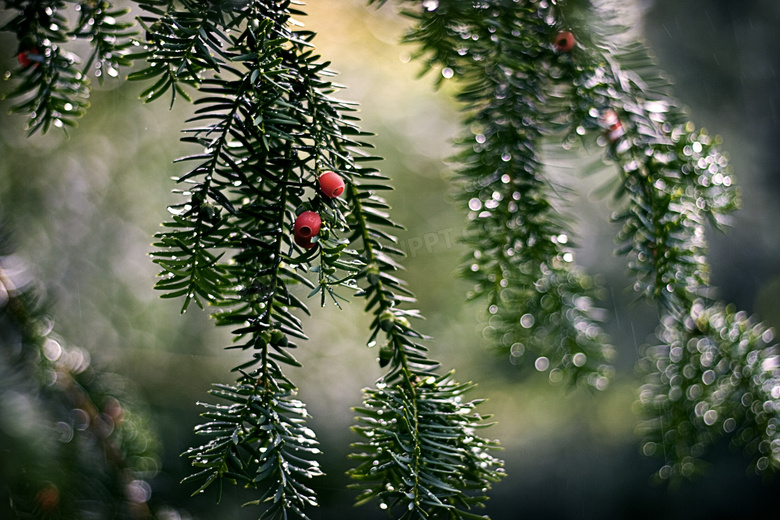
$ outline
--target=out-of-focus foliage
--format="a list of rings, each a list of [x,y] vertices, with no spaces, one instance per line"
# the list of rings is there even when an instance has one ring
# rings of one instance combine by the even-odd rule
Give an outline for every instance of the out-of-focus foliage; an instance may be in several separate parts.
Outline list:
[[[157,440],[148,428],[148,419],[142,411],[134,408],[124,379],[96,368],[85,350],[68,346],[52,332],[53,325],[40,298],[40,289],[23,261],[17,257],[3,243],[0,259],[0,441],[3,447],[0,469],[0,513],[6,518],[45,518],[52,517],[83,518],[93,516],[129,519],[143,519],[152,517],[147,504],[151,490],[148,480],[156,475],[159,465]]]
[[[117,78],[119,68],[132,64],[127,57],[131,43],[129,37],[136,34],[126,16],[130,10],[125,8],[116,8],[106,1],[73,3],[75,14],[67,9],[67,2],[60,0],[45,1],[9,0],[3,3],[3,8],[13,15],[0,29],[15,33],[17,42],[17,57],[21,81],[4,97],[23,98],[11,107],[12,112],[25,114],[28,118],[28,136],[40,130],[44,133],[53,125],[60,128],[76,126],[76,119],[82,116],[89,105],[87,101],[90,86],[89,73],[94,65],[94,74],[102,84],[104,74]],[[81,55],[73,48],[79,39],[89,42],[91,49]]]
[[[659,470],[658,475],[662,479],[689,477],[699,472],[703,463],[700,458],[723,433],[730,434],[733,443],[744,448],[757,473],[762,473],[777,465],[780,454],[780,444],[777,440],[778,419],[775,412],[780,406],[778,371],[779,359],[772,331],[754,322],[743,312],[697,299],[684,319],[683,328],[670,317],[666,318],[658,335],[663,344],[647,348],[647,355],[640,362],[649,379],[640,392],[640,401],[650,418],[639,425],[639,432],[644,436],[642,449],[647,456],[670,451],[666,458],[670,463]]]
[[[605,336],[593,321],[591,283],[572,268],[573,254],[568,251],[568,230],[555,202],[566,195],[555,191],[542,166],[541,141],[559,139],[566,150],[580,142],[605,148],[607,158],[619,167],[612,191],[621,208],[611,217],[623,227],[618,234],[618,254],[629,257],[629,268],[635,275],[634,291],[657,306],[666,331],[658,335],[663,343],[691,329],[686,321],[701,314],[693,308],[722,306],[711,294],[704,225],[720,228],[739,201],[726,156],[718,149],[718,140],[695,128],[672,95],[668,80],[651,58],[645,45],[626,36],[629,31],[613,1],[529,2],[521,7],[509,0],[478,4],[457,0],[431,2],[401,2],[416,23],[406,40],[417,44],[427,68],[441,68],[437,84],[451,77],[459,82],[458,100],[466,113],[462,152],[457,157],[457,197],[469,213],[465,243],[471,251],[462,271],[475,284],[471,296],[487,300],[489,316],[484,333],[493,344],[517,358],[532,352],[537,370],[552,368],[551,379],[580,378],[597,388],[606,388]],[[714,385],[714,377],[699,381],[711,368],[709,356],[685,356],[686,370],[675,371],[659,357],[662,347],[650,351],[641,366],[652,383],[643,388],[645,451],[663,454],[666,463],[657,474],[664,479],[688,478],[712,441],[732,432],[722,422],[743,424],[738,442],[759,446],[755,470],[771,472],[780,465],[780,409],[774,408],[780,368],[772,361],[778,353],[770,329],[731,312],[732,320],[712,319],[709,325],[718,352],[719,376],[745,382],[718,385],[714,401],[706,411],[697,393],[680,392],[680,388]],[[747,397],[751,403],[755,394],[764,411],[747,414],[737,405]],[[758,344],[733,332],[751,329],[764,343]]]

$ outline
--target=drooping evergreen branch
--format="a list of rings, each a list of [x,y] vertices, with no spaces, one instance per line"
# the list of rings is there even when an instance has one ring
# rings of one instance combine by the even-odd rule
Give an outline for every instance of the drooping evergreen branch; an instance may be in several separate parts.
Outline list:
[[[614,217],[623,227],[618,237],[620,253],[629,257],[629,267],[636,275],[635,291],[660,307],[659,346],[648,348],[640,366],[648,382],[642,389],[640,401],[645,417],[641,425],[644,453],[662,455],[667,463],[656,474],[663,479],[688,478],[698,471],[706,448],[725,434],[749,449],[758,473],[780,467],[777,399],[778,383],[772,332],[762,325],[716,301],[710,284],[705,235],[707,223],[718,229],[725,223],[725,216],[737,207],[739,200],[727,158],[718,148],[719,141],[693,125],[671,93],[668,80],[659,71],[643,44],[614,38],[622,33],[609,2],[596,2],[580,17],[577,1],[561,8],[557,30],[571,29],[582,44],[560,58],[563,109],[570,136],[598,132],[609,157],[618,167],[619,186],[616,195],[626,207]]]
[[[552,10],[529,2],[496,1],[479,4],[460,0],[448,0],[437,2],[404,2],[415,6],[405,13],[416,20],[416,26],[406,37],[406,41],[418,44],[427,68],[440,71],[438,82],[450,77],[460,85],[456,96],[465,113],[463,125],[468,130],[459,141],[462,150],[457,157],[456,196],[468,213],[464,242],[470,250],[461,273],[475,285],[468,297],[487,302],[486,332],[490,342],[517,363],[530,356],[538,370],[550,370],[551,380],[566,379],[602,389],[609,383],[611,349],[597,321],[596,293],[592,280],[574,266],[569,218],[559,211],[557,189],[545,175],[541,154],[543,137],[550,132],[546,108],[546,89],[552,74],[550,64],[556,56],[548,42],[553,38],[547,20]]]
[[[144,519],[151,518],[148,502],[150,485],[145,480],[154,476],[157,466],[155,462],[158,443],[148,426],[148,419],[134,407],[130,395],[121,389],[128,383],[96,367],[85,350],[69,346],[52,332],[52,323],[44,307],[39,289],[22,260],[11,254],[0,258],[0,407],[3,411],[0,421],[0,439],[3,445],[4,463],[0,472],[0,514],[9,518],[82,518],[95,515],[106,518]]]
[[[619,253],[629,255],[630,269],[637,275],[636,290],[671,312],[685,309],[701,287],[708,284],[708,268],[706,264],[705,224],[723,225],[725,215],[737,208],[738,198],[727,159],[717,148],[717,140],[696,129],[671,94],[669,82],[658,70],[643,44],[633,41],[618,50],[610,40],[603,41],[597,33],[587,35],[593,46],[560,57],[558,64],[563,70],[562,82],[569,84],[563,96],[569,96],[562,110],[568,117],[570,137],[588,130],[604,134],[601,138],[609,156],[619,167],[620,184],[616,196],[629,200],[625,210],[614,217],[624,226],[618,237],[620,244]],[[607,17],[606,8],[602,7],[597,13]],[[562,16],[561,25],[569,20]]]
[[[19,43],[17,54],[19,66],[15,74],[21,78],[11,91],[5,94],[4,98],[21,98],[11,108],[11,112],[28,115],[27,129],[29,136],[39,130],[45,133],[52,126],[63,128],[76,126],[76,120],[84,114],[88,106],[89,84],[88,72],[92,64],[96,64],[95,73],[101,82],[105,74],[117,77],[119,67],[128,66],[130,62],[127,56],[134,31],[131,23],[122,21],[121,17],[128,13],[129,9],[115,9],[107,2],[68,2],[61,0],[5,0],[2,8],[12,12],[13,16],[0,30],[14,32]],[[94,47],[83,65],[75,47],[79,40],[86,40]],[[66,12],[68,4],[73,4],[78,13],[75,26],[71,28],[72,18]]]
[[[289,351],[297,346],[288,337],[306,338],[295,310],[307,312],[305,304],[290,292],[289,284],[314,285],[293,265],[313,257],[289,258],[292,241],[287,227],[302,203],[303,175],[310,171],[311,147],[306,148],[306,129],[309,123],[302,86],[307,68],[302,66],[298,51],[309,46],[302,40],[292,45],[289,27],[290,10],[274,3],[252,2],[241,8],[207,6],[195,16],[196,3],[187,6],[191,11],[166,12],[164,19],[200,18],[197,36],[219,50],[215,58],[202,61],[203,76],[195,83],[202,96],[195,101],[199,107],[183,140],[201,146],[204,152],[179,160],[196,165],[178,180],[191,186],[183,193],[189,200],[171,208],[175,218],[160,235],[155,260],[163,269],[159,286],[169,297],[184,296],[184,310],[193,299],[200,306],[204,300],[221,309],[214,314],[218,325],[234,327],[235,347],[252,352],[251,360],[235,368],[241,374],[235,385],[221,385],[211,392],[231,405],[205,405],[208,422],[198,427],[197,433],[210,439],[205,445],[187,451],[198,471],[186,480],[204,481],[199,490],[227,478],[264,491],[254,504],[268,503],[262,518],[282,518],[294,513],[305,519],[304,508],[317,503],[313,491],[302,481],[321,474],[318,463],[310,458],[318,452],[313,432],[304,426],[305,406],[294,397],[298,389],[282,372],[281,364],[300,366]],[[165,54],[168,40],[151,38],[149,59],[153,64],[158,52]],[[169,23],[177,42],[191,36],[192,26]]]
[[[490,453],[498,444],[480,437],[476,431],[486,426],[485,417],[473,412],[479,401],[461,402],[459,398],[473,385],[456,383],[449,374],[442,376],[431,374],[413,380],[411,386],[406,382],[387,385],[384,380],[379,382],[376,389],[365,389],[364,406],[356,410],[362,413],[354,430],[366,440],[353,445],[361,451],[352,455],[360,464],[349,474],[360,483],[353,485],[362,491],[357,504],[377,499],[380,508],[394,512],[394,518],[486,518],[469,512],[470,508],[484,503],[486,487],[502,478],[501,462]]]
[[[371,343],[383,329],[390,339],[381,356],[392,349],[391,373],[381,383],[406,396],[395,410],[403,416],[399,443],[381,455],[402,461],[411,447],[415,462],[366,477],[363,465],[352,472],[356,479],[382,481],[381,490],[368,490],[361,499],[377,496],[386,504],[387,493],[406,507],[403,514],[423,517],[445,513],[454,518],[469,518],[468,507],[485,499],[484,490],[497,476],[498,461],[487,453],[496,445],[473,434],[483,418],[469,411],[476,403],[460,403],[461,395],[468,387],[431,374],[438,364],[426,358],[426,348],[414,342],[424,337],[409,326],[408,319],[420,313],[399,306],[413,300],[402,282],[389,273],[399,267],[387,254],[399,254],[390,244],[396,239],[383,229],[398,227],[385,211],[388,204],[373,192],[389,188],[386,177],[365,163],[378,159],[359,150],[370,145],[358,139],[367,134],[357,128],[353,105],[333,98],[332,73],[313,51],[310,31],[294,30],[289,3],[251,2],[242,6],[202,7],[185,3],[186,11],[170,11],[143,19],[152,31],[143,56],[153,65],[137,75],[138,80],[159,78],[153,93],[177,84],[180,74],[199,91],[198,109],[184,140],[200,146],[203,152],[179,160],[196,165],[178,179],[187,184],[186,201],[172,207],[173,219],[159,235],[154,259],[163,269],[158,287],[169,297],[184,297],[184,310],[192,302],[217,306],[216,324],[236,327],[236,347],[252,352],[252,359],[236,368],[242,375],[235,385],[220,386],[211,393],[232,403],[228,405],[207,405],[206,422],[197,431],[211,440],[187,453],[200,470],[187,480],[202,481],[199,491],[226,478],[266,489],[255,503],[270,502],[263,518],[278,518],[293,513],[305,518],[304,506],[316,503],[312,492],[300,480],[321,474],[317,465],[306,457],[316,452],[314,437],[302,424],[306,408],[290,400],[297,389],[281,371],[281,363],[299,366],[289,349],[296,347],[287,337],[305,338],[300,320],[291,311],[309,312],[289,288],[299,283],[339,304],[338,286],[354,291],[360,283],[375,317]],[[315,211],[323,221],[310,250],[292,239],[291,224],[303,211]],[[322,170],[335,171],[348,182],[344,198],[325,197],[318,189],[317,176]],[[208,59],[195,58],[198,68],[185,67],[190,54],[204,51],[197,39],[218,50]],[[165,55],[168,41],[182,42],[170,59]],[[304,275],[308,270],[317,273],[317,284]],[[165,20],[192,19],[190,26]],[[407,439],[403,425],[411,425],[412,439]],[[425,391],[416,388],[429,377]],[[374,451],[376,446],[368,442],[364,449]]]

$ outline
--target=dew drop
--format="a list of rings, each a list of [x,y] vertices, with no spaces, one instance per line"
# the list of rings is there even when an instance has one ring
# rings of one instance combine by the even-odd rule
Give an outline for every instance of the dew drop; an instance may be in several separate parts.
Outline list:
[[[535,322],[535,319],[533,315],[529,313],[525,313],[521,318],[520,321],[521,326],[525,328],[529,328],[533,326]]]

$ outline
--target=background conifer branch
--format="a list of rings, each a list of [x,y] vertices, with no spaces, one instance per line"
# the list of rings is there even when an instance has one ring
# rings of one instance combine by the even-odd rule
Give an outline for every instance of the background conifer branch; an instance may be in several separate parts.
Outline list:
[[[469,2],[447,0],[439,2],[403,2],[415,6],[403,12],[417,21],[404,40],[419,45],[418,56],[424,60],[426,68],[438,71],[437,85],[449,77],[458,82],[457,98],[465,114],[462,125],[467,129],[458,141],[462,151],[456,156],[455,195],[468,214],[464,242],[470,251],[460,272],[475,285],[468,298],[484,300],[488,311],[484,326],[490,343],[519,364],[530,357],[538,370],[550,370],[551,379],[578,382],[597,389],[605,389],[612,370],[609,363],[612,351],[598,322],[597,291],[592,280],[573,265],[573,239],[569,217],[559,211],[559,189],[546,178],[541,155],[542,141],[550,132],[546,90],[552,78],[556,54],[549,43],[555,35],[547,20],[554,14],[554,8],[497,1],[476,6]]]
[[[3,242],[0,260],[0,391],[3,396],[4,413],[0,421],[5,460],[0,474],[3,484],[0,494],[0,513],[10,518],[41,517],[55,515],[74,518],[94,514],[109,517],[136,519],[151,518],[152,513],[143,496],[149,485],[147,480],[155,476],[159,443],[149,428],[148,419],[137,406],[129,392],[122,389],[128,382],[99,368],[84,350],[70,346],[52,332],[53,324],[47,313],[41,289],[22,260],[7,250],[8,245]],[[35,440],[35,448],[30,450],[26,440]],[[8,396],[17,396],[16,407],[11,401]],[[24,418],[35,419],[25,425]]]
[[[739,198],[728,161],[719,148],[719,140],[696,128],[672,95],[668,79],[658,69],[642,42],[618,40],[613,35],[623,32],[610,2],[594,2],[592,15],[584,16],[575,9],[562,9],[564,24],[580,30],[587,45],[577,48],[562,60],[571,100],[564,110],[573,112],[569,135],[579,134],[578,127],[599,131],[608,157],[618,165],[619,184],[615,196],[625,201],[625,209],[614,217],[623,226],[618,236],[618,253],[629,257],[629,267],[636,275],[635,291],[658,305],[661,324],[657,335],[662,344],[649,348],[638,366],[648,380],[639,395],[645,418],[639,426],[645,454],[662,454],[666,460],[656,476],[674,481],[699,473],[705,451],[718,438],[728,434],[734,443],[746,446],[757,472],[774,471],[780,464],[780,452],[770,447],[779,442],[774,423],[778,420],[774,397],[766,391],[775,386],[780,372],[774,360],[777,350],[771,329],[719,302],[710,286],[705,235],[707,223],[720,230],[728,213],[737,209]],[[765,407],[753,404],[753,396],[763,396]],[[595,24],[584,25],[593,18],[602,21]]]
[[[6,0],[3,4],[4,9],[16,13],[0,30],[14,32],[19,43],[17,51],[18,68],[15,72],[21,79],[11,91],[5,94],[4,98],[21,98],[11,108],[11,112],[28,115],[28,136],[40,130],[45,134],[52,125],[63,129],[76,126],[76,120],[84,114],[89,105],[89,70],[95,65],[95,74],[102,83],[104,74],[114,77],[118,76],[118,68],[131,64],[127,56],[131,45],[130,38],[135,34],[130,23],[120,19],[129,13],[129,9],[114,9],[109,2],[80,3],[72,2],[78,11],[78,18],[68,17],[66,11],[69,2],[58,0],[35,1],[27,0]],[[79,40],[87,40],[93,48],[85,61],[80,57]]]
[[[553,210],[558,195],[544,178],[539,144],[545,136],[561,138],[567,150],[578,141],[606,147],[607,155],[618,167],[615,195],[625,206],[614,218],[621,224],[618,253],[629,257],[629,268],[636,276],[635,290],[659,307],[660,337],[680,346],[687,337],[686,355],[670,357],[672,343],[650,349],[640,365],[649,379],[640,399],[649,419],[641,424],[646,453],[666,453],[667,461],[658,474],[663,478],[690,477],[711,440],[732,432],[731,423],[747,424],[735,442],[764,447],[757,471],[772,469],[780,460],[769,448],[776,437],[773,421],[757,413],[749,414],[735,404],[752,383],[750,394],[764,395],[779,373],[772,360],[758,365],[744,358],[746,345],[753,347],[751,358],[773,359],[772,333],[743,314],[725,310],[713,295],[706,258],[705,225],[724,226],[726,215],[737,207],[739,199],[726,156],[718,148],[719,140],[695,128],[672,95],[668,80],[658,70],[644,45],[629,38],[612,1],[529,3],[522,6],[499,0],[478,5],[458,0],[401,3],[414,6],[403,12],[417,21],[405,40],[417,44],[428,69],[438,69],[437,85],[449,77],[463,82],[457,95],[467,113],[456,195],[469,209],[469,233],[464,241],[474,252],[462,269],[465,277],[476,282],[472,297],[486,297],[491,317],[485,326],[493,342],[509,349],[515,358],[529,350],[537,356],[536,369],[565,370],[555,378],[587,376],[585,380],[602,388],[610,369],[600,361],[609,356],[604,337],[588,313],[592,297],[576,271],[568,272],[572,256],[559,242],[568,243],[569,230]],[[718,348],[719,369],[709,373],[690,336],[709,337],[710,328],[720,328],[721,340],[709,339]],[[747,386],[723,383],[728,373],[741,380],[743,372],[760,374],[744,380]],[[707,327],[690,325],[691,316],[718,316]],[[713,401],[702,388],[713,384],[713,373],[721,384]],[[771,418],[776,412],[770,395],[764,412]],[[756,330],[754,337],[736,343],[744,330]],[[683,397],[680,390],[690,384],[695,390]]]

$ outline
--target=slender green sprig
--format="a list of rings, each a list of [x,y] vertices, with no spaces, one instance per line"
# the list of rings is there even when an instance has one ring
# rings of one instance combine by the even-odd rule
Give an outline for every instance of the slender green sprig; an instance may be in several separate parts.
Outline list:
[[[201,95],[195,102],[198,107],[183,140],[200,146],[204,152],[179,159],[195,166],[178,180],[190,186],[183,193],[189,200],[171,208],[175,216],[168,230],[159,233],[155,260],[163,269],[158,287],[169,297],[184,297],[184,310],[192,300],[201,306],[205,301],[219,309],[214,315],[218,325],[234,327],[235,348],[252,352],[251,359],[234,369],[241,374],[235,385],[220,385],[211,393],[230,405],[205,405],[207,422],[195,430],[209,441],[187,452],[198,471],[186,480],[203,482],[197,492],[226,478],[263,491],[258,499],[248,503],[266,506],[261,518],[285,518],[292,513],[306,519],[304,508],[317,503],[314,493],[303,481],[322,474],[317,462],[310,458],[318,452],[313,432],[302,424],[307,415],[304,404],[294,397],[298,389],[284,374],[280,365],[301,366],[289,351],[297,346],[289,338],[306,338],[295,311],[308,312],[305,305],[289,288],[299,284],[315,287],[302,273],[317,252],[304,254],[292,242],[289,226],[304,204],[302,197],[315,148],[309,145],[306,128],[310,125],[305,86],[310,72],[299,51],[310,47],[304,40],[293,41],[289,26],[290,11],[273,3],[251,2],[242,7],[223,6],[200,12],[198,36],[219,50],[211,61],[202,60],[203,73],[196,85]],[[192,27],[171,23],[172,37],[180,41],[191,35]],[[152,57],[165,52],[168,40],[152,38]],[[171,20],[188,18],[190,11],[166,12],[161,16]],[[183,64],[190,58],[185,54],[181,58]]]
[[[349,188],[346,200],[352,209],[347,218],[353,233],[350,239],[365,265],[355,279],[362,286],[358,294],[366,300],[366,310],[373,315],[368,345],[374,349],[379,345],[378,362],[389,371],[377,383],[375,389],[364,390],[364,405],[356,409],[360,414],[354,429],[364,440],[353,445],[356,451],[352,456],[359,464],[348,473],[357,482],[352,487],[361,491],[357,501],[358,505],[372,501],[401,518],[484,518],[469,512],[470,507],[481,506],[486,499],[486,491],[503,476],[502,462],[490,453],[500,445],[477,435],[477,430],[490,425],[473,408],[482,401],[463,402],[462,397],[475,385],[457,383],[450,372],[443,376],[436,373],[439,363],[427,357],[428,348],[420,342],[429,338],[414,328],[410,320],[423,318],[418,309],[408,308],[417,301],[397,274],[401,267],[394,258],[404,254],[394,246],[398,240],[387,231],[399,227],[386,211],[390,207],[375,191],[388,188],[381,182],[386,179],[374,168],[361,166],[361,162],[375,158],[357,156],[354,163],[345,164],[354,181]],[[355,157],[341,153],[339,157]]]
[[[388,248],[383,242],[394,239],[377,229],[377,223],[368,220],[365,216],[375,217],[375,213],[364,211],[364,204],[378,205],[383,201],[375,195],[361,194],[357,185],[352,191],[351,199],[355,201],[355,229],[361,230],[367,268],[358,276],[364,286],[360,294],[368,300],[366,309],[374,315],[369,345],[374,346],[382,340],[378,357],[380,366],[387,367],[388,373],[377,382],[376,389],[365,389],[364,405],[356,410],[361,414],[354,429],[364,440],[353,445],[357,451],[351,456],[360,463],[348,473],[358,482],[352,486],[361,491],[357,504],[376,500],[381,509],[387,509],[402,518],[483,518],[468,511],[475,506],[481,506],[486,499],[486,490],[503,476],[502,462],[489,452],[499,448],[497,442],[478,437],[477,430],[488,426],[474,408],[481,401],[463,402],[462,395],[474,385],[457,383],[450,373],[443,376],[435,374],[439,364],[427,357],[427,348],[419,342],[428,338],[413,328],[409,319],[421,317],[419,310],[404,308],[415,301],[400,279],[393,274],[400,266],[382,251]],[[389,252],[398,253],[391,245]]]
[[[477,4],[456,0],[436,2],[404,2],[415,6],[405,13],[416,20],[416,25],[404,40],[417,44],[426,68],[440,71],[437,83],[449,77],[458,82],[457,98],[464,110],[463,126],[468,129],[459,142],[462,150],[456,157],[456,197],[468,213],[464,242],[471,252],[462,266],[462,275],[475,284],[468,297],[486,301],[485,333],[491,343],[517,364],[530,357],[538,370],[549,370],[552,381],[564,379],[600,389],[604,389],[611,371],[608,361],[613,353],[598,322],[597,291],[592,280],[574,266],[570,218],[560,212],[558,190],[545,175],[541,152],[543,138],[552,131],[545,104],[556,55],[550,43],[555,35],[548,21],[553,9],[530,3],[499,1]]]

